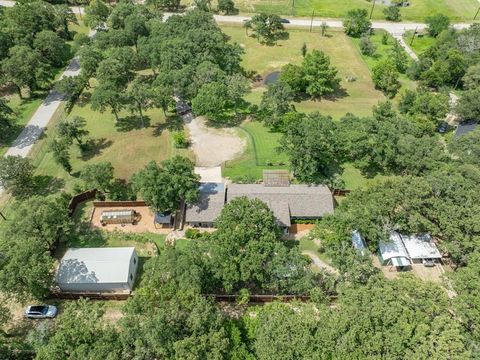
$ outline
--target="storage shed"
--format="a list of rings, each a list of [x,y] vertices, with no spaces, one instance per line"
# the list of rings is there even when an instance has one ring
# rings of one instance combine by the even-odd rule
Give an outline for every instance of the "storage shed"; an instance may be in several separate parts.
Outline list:
[[[380,242],[379,244],[380,258],[382,265],[391,265],[400,268],[409,267],[411,264],[408,253],[405,248],[400,235],[396,232],[390,232],[389,242]]]
[[[420,263],[424,260],[437,260],[442,258],[441,254],[432,240],[430,234],[419,234],[415,235],[401,235],[403,242],[409,256],[413,263]]]
[[[134,210],[113,210],[109,211],[103,211],[101,215],[101,225],[112,224],[133,224],[135,221],[136,214]]]
[[[162,213],[156,212],[154,216],[154,224],[155,228],[168,228],[172,227],[173,218],[171,212],[166,212]]]
[[[133,288],[138,266],[138,258],[134,247],[114,247],[110,248],[72,248],[67,250],[60,263],[56,276],[56,281],[61,291],[74,293],[83,292],[106,292],[121,293],[130,292]]]
[[[366,244],[364,240],[359,231],[355,230],[352,233],[352,245],[357,251],[359,254],[364,255],[368,253],[368,249]]]

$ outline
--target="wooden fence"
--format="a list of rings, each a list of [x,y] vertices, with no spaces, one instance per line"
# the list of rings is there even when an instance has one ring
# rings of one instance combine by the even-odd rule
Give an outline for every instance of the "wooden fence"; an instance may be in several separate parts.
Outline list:
[[[94,207],[132,207],[147,206],[146,202],[144,201],[94,201],[93,204]]]
[[[131,295],[128,293],[90,293],[84,292],[74,293],[55,291],[56,292],[51,292],[49,298],[54,299],[76,300],[82,298],[87,298],[93,300],[126,300]]]
[[[250,295],[248,298],[250,303],[268,303],[276,301],[287,302],[294,301],[298,301],[305,302],[310,300],[310,296],[306,295]],[[213,299],[218,302],[236,302],[240,296],[238,295],[209,294],[205,295],[205,296]]]
[[[68,207],[69,212],[69,216],[72,216],[77,206],[81,203],[87,200],[90,200],[95,198],[97,190],[96,189],[92,189],[76,195],[72,197]]]
[[[332,195],[335,196],[339,196],[341,197],[346,196],[353,190],[347,189],[332,189]]]

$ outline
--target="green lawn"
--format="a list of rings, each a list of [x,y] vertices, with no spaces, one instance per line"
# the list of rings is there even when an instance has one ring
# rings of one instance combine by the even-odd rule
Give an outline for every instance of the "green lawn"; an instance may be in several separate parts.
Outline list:
[[[436,39],[427,35],[418,36],[417,34],[414,39],[412,43],[412,41],[413,31],[408,31],[403,36],[405,41],[416,54],[419,55],[421,54],[431,46],[435,43]]]
[[[50,126],[45,138],[38,145],[39,153],[35,160],[38,165],[37,173],[41,175],[50,176],[65,183],[64,188],[70,191],[77,180],[75,176],[86,165],[106,161],[110,161],[115,169],[115,176],[124,179],[128,179],[152,160],[160,162],[177,153],[182,154],[188,154],[188,150],[178,151],[174,149],[170,133],[167,128],[165,116],[160,108],[146,111],[146,125],[143,129],[139,120],[130,113],[125,111],[120,114],[121,120],[117,125],[114,117],[109,111],[102,113],[93,111],[90,106],[89,99],[90,92],[85,92],[67,117],[81,116],[88,122],[86,127],[89,132],[94,144],[92,151],[88,154],[82,155],[76,144],[72,145],[70,150],[74,176],[69,175],[55,162],[51,153],[48,148],[50,142],[55,136],[54,126]]]
[[[266,46],[259,44],[257,40],[247,36],[241,27],[227,26],[222,26],[222,30],[231,37],[231,41],[240,44],[246,52],[243,57],[242,64],[247,71],[256,71],[259,75],[264,76],[273,71],[278,70],[283,66],[289,63],[299,64],[302,60],[300,49],[305,42],[308,49],[319,49],[325,52],[330,58],[332,64],[337,67],[344,92],[332,99],[328,99],[304,101],[295,104],[298,111],[307,112],[319,111],[337,119],[349,112],[353,112],[358,115],[363,116],[371,114],[371,107],[385,98],[382,93],[374,89],[369,70],[352,41],[342,31],[330,30],[328,37],[323,37],[317,32],[295,29],[289,30],[290,38],[284,41],[280,41],[278,46]],[[247,101],[259,105],[262,94],[265,90],[264,85],[254,88],[251,94],[246,97]],[[354,75],[357,80],[353,82],[348,82],[344,79],[349,75]]]
[[[358,52],[371,71],[376,64],[383,59],[389,56],[389,51],[393,46],[395,39],[389,35],[389,38],[387,44],[382,44],[382,37],[385,31],[381,30],[375,30],[374,34],[371,36],[371,40],[376,46],[376,53],[372,56],[361,55],[360,48],[360,38],[352,38],[353,42],[357,48]],[[416,87],[415,82],[409,79],[405,74],[400,74],[400,81],[402,88],[406,88],[411,89]],[[408,58],[410,62],[410,57],[408,57]],[[356,112],[353,113],[357,114]]]
[[[247,148],[240,158],[227,162],[223,170],[223,176],[232,178],[247,177],[258,179],[262,179],[262,171],[265,169],[280,169],[287,168],[288,157],[283,153],[279,153],[275,150],[278,146],[278,141],[281,136],[281,133],[273,133],[260,122],[246,122],[238,128],[239,135],[247,140]]]
[[[280,15],[311,16],[313,11],[316,17],[339,18],[344,17],[347,11],[354,8],[362,8],[371,10],[373,3],[365,0],[338,0],[334,1],[330,0],[238,0],[234,2],[241,12],[250,13],[262,12],[275,13]],[[451,17],[452,20],[471,20],[478,8],[478,2],[475,0],[410,0],[410,6],[401,9],[402,19],[408,21],[423,21],[426,16],[436,13],[443,13]],[[373,19],[385,19],[383,12],[384,6],[377,0],[373,15]],[[190,3],[190,0],[184,0],[185,3]]]

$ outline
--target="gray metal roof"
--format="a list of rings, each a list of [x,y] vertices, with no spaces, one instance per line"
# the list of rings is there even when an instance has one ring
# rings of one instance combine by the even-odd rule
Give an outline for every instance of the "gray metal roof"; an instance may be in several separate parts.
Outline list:
[[[196,222],[214,222],[221,212],[225,203],[225,187],[223,183],[202,183],[200,186],[199,200],[194,204],[187,205],[185,219],[187,223]]]
[[[401,237],[404,245],[411,259],[433,259],[442,257],[439,251],[436,246],[432,241],[431,237],[427,234],[411,235],[403,235],[402,233]]]
[[[130,262],[132,255],[135,251],[135,247],[112,247],[108,248],[72,248],[67,250],[61,261],[56,277],[57,283],[62,284],[108,283],[124,283],[128,282]]]
[[[383,260],[386,260],[394,258],[404,258],[409,259],[409,256],[405,248],[400,235],[396,232],[391,232],[390,237],[388,242],[379,242],[379,249]]]
[[[355,230],[352,233],[352,245],[357,251],[363,255],[366,253],[367,247],[365,242],[359,231]]]
[[[321,185],[294,184],[287,187],[266,187],[261,184],[229,184],[227,192],[227,202],[235,198],[244,196],[250,199],[258,199],[266,203],[274,213],[278,220],[287,226],[290,226],[290,218],[318,218],[328,214],[333,213],[334,207],[333,197],[328,187]],[[290,217],[287,222],[286,216]],[[288,206],[288,216],[287,213],[287,204]]]

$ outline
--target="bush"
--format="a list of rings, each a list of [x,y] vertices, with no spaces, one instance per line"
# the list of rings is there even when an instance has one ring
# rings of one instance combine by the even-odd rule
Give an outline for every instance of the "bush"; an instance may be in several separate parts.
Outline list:
[[[450,24],[450,20],[448,16],[441,14],[435,14],[437,15],[430,16],[425,18],[425,22],[428,26],[427,30],[429,35],[433,37],[437,37],[440,33],[448,28]]]
[[[372,72],[373,72],[372,79],[375,85],[375,87],[383,91],[388,97],[393,98],[396,94],[401,86],[399,80],[399,73],[394,63],[391,60],[387,59],[376,64]]]
[[[202,237],[202,233],[197,229],[192,228],[188,228],[185,232],[185,237],[188,239],[197,239]]]
[[[189,142],[185,135],[183,131],[177,131],[179,132],[174,132],[173,135],[174,144],[176,148],[186,148],[189,146]]]
[[[360,41],[360,49],[362,54],[368,56],[373,56],[376,50],[376,47],[374,43],[373,43],[368,35],[363,35]]]
[[[398,6],[393,5],[386,8],[383,11],[384,14],[386,19],[390,21],[394,21],[397,22],[401,20],[401,15],[400,10]]]

